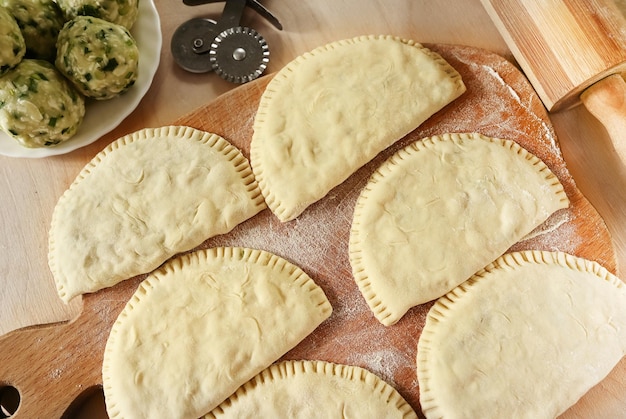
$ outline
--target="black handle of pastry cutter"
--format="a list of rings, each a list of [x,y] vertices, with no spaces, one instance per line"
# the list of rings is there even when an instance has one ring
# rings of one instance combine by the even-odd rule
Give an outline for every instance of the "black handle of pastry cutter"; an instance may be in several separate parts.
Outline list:
[[[264,6],[256,0],[227,0],[224,8],[223,17],[224,20],[232,20],[232,23],[228,27],[238,26],[243,10],[246,6],[253,9],[267,20],[275,27],[280,30],[284,28],[276,17]],[[213,3],[221,2],[225,0],[183,0],[184,5],[195,6]]]

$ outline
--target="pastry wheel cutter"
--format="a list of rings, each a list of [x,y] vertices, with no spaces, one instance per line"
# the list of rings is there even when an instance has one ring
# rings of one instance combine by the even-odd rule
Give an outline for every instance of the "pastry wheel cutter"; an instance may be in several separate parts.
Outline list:
[[[190,72],[199,73],[214,71],[225,80],[235,83],[246,83],[259,77],[265,70],[269,62],[269,50],[266,40],[256,31],[248,27],[242,26],[240,22],[246,5],[250,7],[266,19],[278,29],[282,31],[282,26],[276,17],[267,9],[256,0],[226,0],[222,15],[216,20],[205,18],[194,18],[187,21],[177,28],[171,39],[171,52],[176,63],[182,68]],[[194,6],[225,1],[223,0],[182,0],[185,5]]]

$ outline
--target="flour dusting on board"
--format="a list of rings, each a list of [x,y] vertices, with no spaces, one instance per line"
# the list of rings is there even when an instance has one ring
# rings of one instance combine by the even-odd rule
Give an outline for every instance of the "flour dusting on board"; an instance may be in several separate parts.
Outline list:
[[[577,244],[578,243],[571,241],[576,239],[572,229],[567,227],[568,222],[571,221],[571,212],[566,209],[555,212],[546,222],[545,222],[523,238],[520,242],[525,242],[544,237],[552,237],[556,240],[549,240],[559,245],[561,251],[570,252],[574,250]]]
[[[508,90],[508,91],[511,95],[520,105],[525,106],[522,102],[519,96],[515,90],[509,85],[505,83],[505,82],[495,69],[494,70],[491,66],[483,65],[482,67],[496,80],[501,83],[504,88]]]
[[[552,151],[561,157],[561,151],[552,128],[547,121],[535,113],[532,107],[533,96],[528,96],[526,101],[523,102],[516,90],[510,85],[504,81],[504,80],[497,70],[492,67],[487,65],[482,65],[483,69],[498,82],[502,85],[502,86],[519,105],[527,110],[527,114],[539,123],[543,127],[542,134],[544,134],[546,139],[552,147]]]

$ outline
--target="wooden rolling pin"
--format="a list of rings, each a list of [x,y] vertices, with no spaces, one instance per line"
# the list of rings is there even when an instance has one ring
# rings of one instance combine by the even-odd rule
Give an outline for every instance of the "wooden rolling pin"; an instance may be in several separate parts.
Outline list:
[[[480,0],[546,107],[551,112],[569,108],[581,103],[604,125],[621,162],[626,166],[626,83],[621,75],[626,69],[626,20],[612,0]]]

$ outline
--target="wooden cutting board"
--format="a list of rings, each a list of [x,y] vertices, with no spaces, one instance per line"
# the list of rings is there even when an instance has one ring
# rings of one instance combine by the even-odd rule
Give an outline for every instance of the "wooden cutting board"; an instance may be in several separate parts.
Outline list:
[[[540,101],[522,74],[502,57],[476,48],[450,45],[426,45],[442,55],[461,73],[468,89],[464,95],[438,113],[413,132],[382,153],[292,222],[282,223],[267,210],[240,225],[228,234],[208,240],[198,248],[236,245],[263,249],[278,254],[303,268],[325,291],[334,309],[333,315],[298,346],[285,355],[283,359],[318,359],[365,367],[393,385],[421,415],[415,365],[417,343],[431,303],[416,307],[395,325],[386,328],[373,318],[352,277],[348,257],[348,237],[354,205],[360,191],[375,168],[399,148],[424,137],[449,132],[479,132],[488,136],[512,139],[542,159],[560,179],[571,202],[571,207],[556,213],[529,238],[513,246],[512,250],[534,249],[563,251],[598,262],[612,272],[617,274],[616,258],[609,234],[602,219],[578,190],[563,161],[554,130]],[[71,323],[17,330],[0,338],[0,385],[12,385],[21,393],[21,404],[14,418],[57,417],[75,411],[85,398],[101,385],[101,365],[104,347],[113,322],[145,274],[96,293],[85,296],[82,314]],[[253,121],[260,96],[269,80],[268,76],[238,88],[175,122],[216,133],[229,140],[248,155]],[[596,417],[614,417],[626,407],[626,363],[621,362],[613,373],[563,416],[569,418]]]

